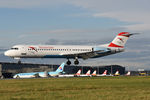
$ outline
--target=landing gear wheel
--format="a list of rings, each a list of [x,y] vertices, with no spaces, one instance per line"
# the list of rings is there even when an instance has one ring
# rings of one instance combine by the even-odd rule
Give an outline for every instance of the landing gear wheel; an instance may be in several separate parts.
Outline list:
[[[18,64],[21,64],[21,61],[19,59]]]
[[[69,59],[67,62],[67,65],[71,65],[71,61]]]
[[[78,65],[79,63],[78,59],[77,61],[76,59],[74,62],[75,65]]]

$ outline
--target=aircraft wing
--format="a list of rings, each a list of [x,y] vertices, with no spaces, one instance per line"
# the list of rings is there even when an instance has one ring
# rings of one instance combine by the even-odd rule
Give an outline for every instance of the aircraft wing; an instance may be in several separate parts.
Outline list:
[[[106,48],[94,47],[94,49],[93,47],[91,52],[87,52],[75,53],[70,53],[60,54],[65,56],[68,57],[77,57],[85,59],[83,60],[90,58],[98,56],[103,56],[107,55],[110,51],[110,50]]]

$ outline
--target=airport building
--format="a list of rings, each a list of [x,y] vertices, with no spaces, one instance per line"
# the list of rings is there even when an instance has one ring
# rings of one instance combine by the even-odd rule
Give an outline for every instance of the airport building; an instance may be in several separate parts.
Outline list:
[[[13,75],[19,73],[24,73],[35,72],[54,71],[58,68],[59,65],[45,64],[37,64],[23,63],[19,64],[17,63],[1,62],[0,63],[0,77],[8,78],[12,78]],[[76,73],[80,68],[82,70],[82,74],[84,74],[90,69],[92,73],[95,70],[97,70],[97,74],[101,74],[106,70],[108,71],[107,74],[113,74],[117,71],[119,71],[120,75],[126,74],[125,73],[125,67],[120,66],[118,65],[102,66],[77,66],[69,65],[71,66],[66,65],[64,68],[65,75],[66,74],[72,74]]]

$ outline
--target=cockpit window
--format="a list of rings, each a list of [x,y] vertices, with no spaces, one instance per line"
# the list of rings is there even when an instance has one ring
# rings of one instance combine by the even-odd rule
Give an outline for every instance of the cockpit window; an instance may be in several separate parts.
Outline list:
[[[10,48],[13,50],[18,50],[18,48]]]

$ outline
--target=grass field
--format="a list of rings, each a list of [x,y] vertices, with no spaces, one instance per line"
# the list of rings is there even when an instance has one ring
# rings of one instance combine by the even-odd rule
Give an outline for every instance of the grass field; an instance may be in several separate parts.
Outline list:
[[[141,77],[137,76],[131,77],[119,76],[121,77],[89,77],[69,78],[56,78],[36,79],[20,79],[4,80],[0,80],[0,100],[150,100],[150,77]]]

